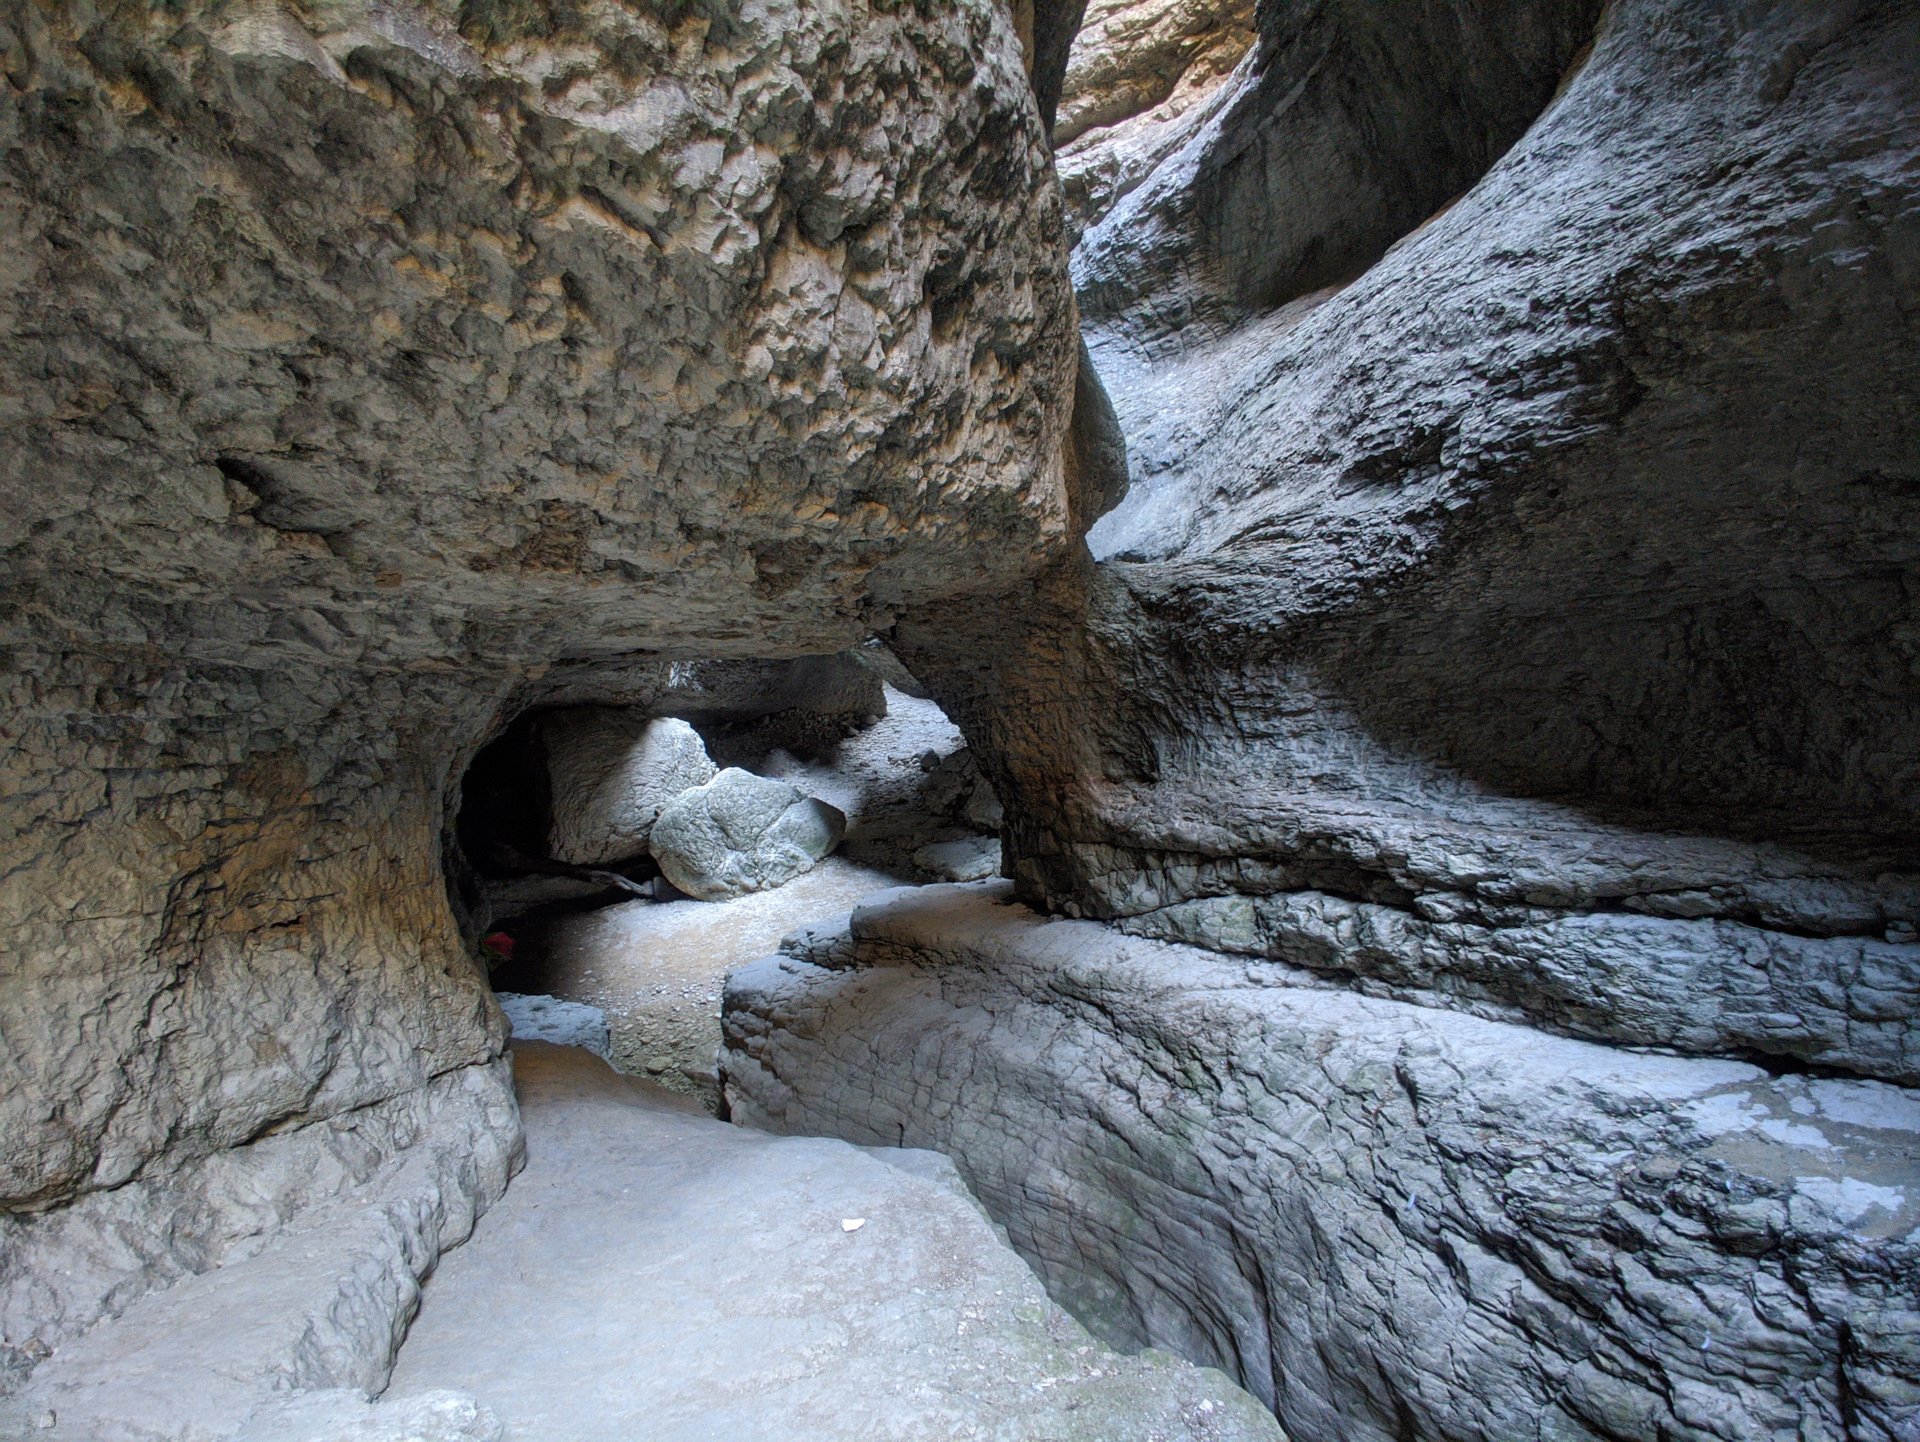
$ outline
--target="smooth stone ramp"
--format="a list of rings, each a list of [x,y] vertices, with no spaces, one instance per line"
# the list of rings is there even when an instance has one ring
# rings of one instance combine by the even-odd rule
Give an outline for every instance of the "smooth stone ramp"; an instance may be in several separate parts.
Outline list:
[[[527,1134],[528,1165],[467,1244],[441,1261],[393,1374],[395,1393],[446,1387],[472,1393],[502,1419],[509,1442],[757,1442],[1001,1439],[1006,1442],[1280,1441],[1273,1418],[1221,1375],[1154,1353],[1129,1358],[1100,1345],[1054,1303],[985,1218],[944,1158],[929,1152],[881,1152],[827,1139],[775,1137],[713,1121],[686,1100],[617,1073],[585,1051],[516,1041],[513,1058]]]

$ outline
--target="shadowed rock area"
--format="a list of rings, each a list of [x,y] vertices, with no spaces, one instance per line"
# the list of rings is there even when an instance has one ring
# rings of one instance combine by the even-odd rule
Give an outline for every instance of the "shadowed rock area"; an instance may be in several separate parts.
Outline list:
[[[1590,53],[1524,139],[1461,199],[1343,290],[1294,300],[1165,360],[1144,358],[1154,322],[1099,323],[1092,335],[1127,436],[1134,486],[1091,535],[1104,564],[1068,563],[982,619],[1000,645],[953,663],[949,628],[903,629],[902,638],[976,742],[1009,809],[1013,873],[1025,898],[1155,935],[1303,963],[1578,1033],[1913,1080],[1914,748],[1920,713],[1911,648],[1913,531],[1901,475],[1915,371],[1904,279],[1916,256],[1911,97],[1916,69],[1911,15],[1885,9],[1826,24],[1795,8],[1755,7],[1735,41],[1725,15],[1649,0],[1611,8]],[[1010,645],[1005,616],[1025,616],[1024,641]]]
[[[1920,1263],[1920,1100],[1885,1083],[1774,1077],[1752,1065],[1634,1053],[1352,992],[1297,968],[1117,936],[1108,927],[1038,917],[991,885],[890,893],[729,979],[725,1086],[734,1116],[761,1126],[946,1151],[1060,1299],[1110,1342],[1160,1345],[1237,1374],[1300,1438],[1778,1436],[1845,1423],[1851,1435],[1899,1437],[1912,1415],[1913,1274]]]
[[[766,1125],[945,1148],[1055,1289],[1108,1329],[1234,1368],[1299,1438],[1909,1436],[1920,1419],[1912,1266],[1920,892],[1911,441],[1920,227],[1920,24],[1911,8],[1623,1],[1610,6],[1260,6],[1258,44],[1172,152],[1083,238],[1074,260],[1089,337],[1125,441],[1131,486],[1074,558],[1007,595],[897,628],[892,644],[961,724],[1007,809],[1007,872],[1027,905],[1109,924],[1080,930],[946,903],[884,908],[734,978],[725,1071],[738,1114]],[[1872,1135],[1829,1134],[1839,1096]]]

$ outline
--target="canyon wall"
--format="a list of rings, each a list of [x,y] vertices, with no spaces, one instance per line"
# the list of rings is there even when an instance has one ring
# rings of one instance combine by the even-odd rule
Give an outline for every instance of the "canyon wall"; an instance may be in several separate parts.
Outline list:
[[[1226,84],[1180,120],[1182,140],[1085,232],[1074,259],[1089,346],[1125,438],[1130,485],[1077,555],[998,597],[905,618],[890,642],[961,722],[1006,808],[1007,897],[880,905],[735,979],[726,1082],[735,1115],[763,1125],[947,1149],[1053,1285],[1122,1338],[1160,1342],[1234,1370],[1300,1439],[1909,1437],[1920,1424],[1920,1299],[1912,1288],[1920,1183],[1912,1089],[1920,1080],[1920,604],[1914,396],[1920,393],[1920,17],[1911,6],[1616,0],[1611,6],[1262,4],[1255,47]]]
[[[887,893],[728,978],[726,1086],[734,1117],[768,1128],[947,1151],[1056,1296],[1114,1344],[1156,1344],[1226,1371],[1274,1408],[1295,1442],[1827,1437],[1889,1441],[1914,1435],[1920,1250],[1920,1100],[1907,1088],[1586,1043],[1428,1005],[1366,996],[1304,968],[1118,935],[1102,924],[1040,917],[987,883]]]
[[[414,1274],[502,1187],[518,1144],[499,1013],[451,913],[441,861],[456,781],[476,746],[525,705],[651,696],[673,685],[675,659],[830,654],[955,591],[1045,565],[1069,543],[1063,452],[1077,331],[1046,141],[1009,18],[987,1],[954,5],[84,5],[0,7],[1,309],[11,341],[0,367],[8,442],[0,459],[4,784],[0,786],[0,1301],[8,1379],[150,1288],[236,1257],[335,1193],[409,1183],[391,1169],[440,1155],[400,1214]],[[367,1304],[387,1320],[342,1342],[341,1377],[376,1382],[410,1303],[403,1288]]]
[[[1916,262],[1913,20],[1893,8],[1819,21],[1795,7],[1742,12],[1650,3],[1615,6],[1556,101],[1475,187],[1344,287],[1297,297],[1225,331],[1091,320],[1089,338],[1126,436],[1132,487],[1090,535],[1099,563],[1073,559],[987,606],[994,646],[955,646],[968,612],[909,620],[895,642],[978,737],[1012,810],[1012,873],[1024,900],[1150,934],[1302,959],[1601,1037],[1812,1062],[1913,1082],[1914,810],[1920,691],[1914,684],[1911,279]]]

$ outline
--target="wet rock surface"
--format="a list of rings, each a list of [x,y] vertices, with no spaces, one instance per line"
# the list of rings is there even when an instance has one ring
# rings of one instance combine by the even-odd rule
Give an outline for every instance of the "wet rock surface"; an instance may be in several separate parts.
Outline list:
[[[1360,996],[1297,969],[1118,936],[1106,926],[1036,917],[995,886],[898,891],[734,974],[727,989],[725,1083],[733,1114],[761,1126],[945,1151],[1057,1296],[1109,1340],[1161,1345],[1230,1370],[1276,1409],[1293,1437],[1360,1442],[1416,1437],[1813,1435],[1903,1438],[1917,1416],[1914,1269],[1920,1258],[1920,1109],[1911,1090],[1873,1082],[1777,1077],[1744,1063],[1633,1053],[1449,1012]]]
[[[640,1435],[658,1439],[948,1439],[1281,1442],[1274,1420],[1223,1378],[1160,1354],[1127,1358],[1097,1343],[1050,1299],[980,1211],[943,1157],[815,1139],[782,1139],[726,1126],[576,1050],[516,1045],[515,1069],[528,1131],[529,1166],[469,1242],[438,1269],[393,1375],[396,1391],[451,1388],[474,1395],[523,1442]]]

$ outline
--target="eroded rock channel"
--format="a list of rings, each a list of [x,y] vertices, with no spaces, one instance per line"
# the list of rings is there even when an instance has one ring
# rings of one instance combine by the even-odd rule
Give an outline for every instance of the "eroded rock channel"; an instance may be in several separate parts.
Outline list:
[[[918,0],[0,4],[0,677],[0,1437],[141,1442],[436,1442],[595,1437],[1280,1439],[1302,1442],[1915,1442],[1920,1425],[1920,16],[1909,1]]]

